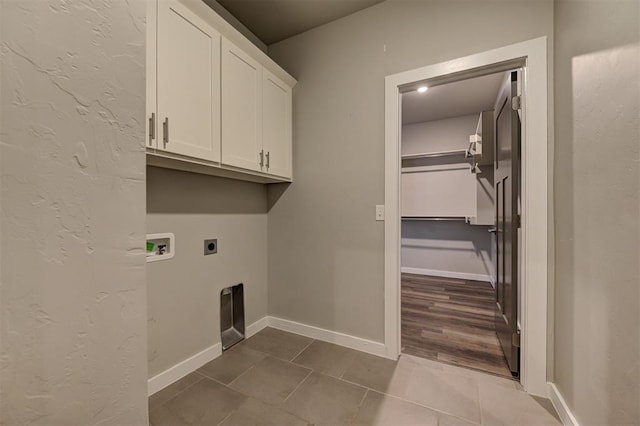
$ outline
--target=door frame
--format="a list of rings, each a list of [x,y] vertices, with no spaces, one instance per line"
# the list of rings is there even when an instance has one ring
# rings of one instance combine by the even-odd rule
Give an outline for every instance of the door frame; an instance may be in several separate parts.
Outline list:
[[[385,77],[385,226],[384,282],[385,302],[384,313],[385,323],[384,342],[388,357],[396,359],[400,354],[400,254],[401,250],[400,183],[401,158],[400,153],[401,93],[408,88],[426,82],[438,84],[523,66],[522,129],[521,193],[522,213],[520,272],[521,286],[521,383],[527,393],[547,397],[548,348],[551,344],[548,273],[549,269],[548,166],[548,94],[547,37],[535,39],[472,55],[391,75]]]

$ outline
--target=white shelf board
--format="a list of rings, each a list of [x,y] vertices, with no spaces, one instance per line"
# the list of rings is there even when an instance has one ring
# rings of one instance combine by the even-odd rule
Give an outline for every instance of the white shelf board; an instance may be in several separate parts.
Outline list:
[[[465,149],[460,149],[458,150],[454,150],[431,152],[425,153],[407,154],[403,154],[401,157],[403,160],[410,159],[431,158],[433,157],[454,156],[458,155],[465,156],[468,150]]]

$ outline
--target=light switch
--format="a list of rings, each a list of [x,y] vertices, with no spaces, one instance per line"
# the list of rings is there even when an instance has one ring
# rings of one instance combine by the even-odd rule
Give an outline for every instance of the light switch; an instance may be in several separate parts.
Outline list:
[[[376,221],[384,221],[385,219],[385,214],[384,205],[376,205],[376,213],[375,211],[376,217]]]

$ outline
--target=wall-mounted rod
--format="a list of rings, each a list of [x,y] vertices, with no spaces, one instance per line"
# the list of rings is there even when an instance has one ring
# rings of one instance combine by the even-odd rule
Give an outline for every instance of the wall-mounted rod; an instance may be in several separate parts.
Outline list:
[[[448,217],[442,216],[444,217],[434,216],[403,216],[401,221],[466,221],[467,217]]]
[[[470,165],[465,163],[455,166],[456,167],[436,168],[427,166],[411,167],[405,167],[401,169],[401,174],[418,173],[427,173],[442,172],[458,170],[469,170]]]
[[[434,152],[429,153],[407,154],[401,156],[403,160],[411,159],[432,158],[448,156],[466,156],[468,150],[464,149],[459,149],[461,150],[457,150]]]

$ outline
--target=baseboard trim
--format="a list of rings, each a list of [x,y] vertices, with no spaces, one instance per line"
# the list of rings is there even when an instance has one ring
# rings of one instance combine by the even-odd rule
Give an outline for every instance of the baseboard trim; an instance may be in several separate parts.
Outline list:
[[[549,383],[549,396],[552,403],[562,421],[565,426],[579,426],[579,424],[572,412],[571,412],[562,395],[557,388],[554,383]]]
[[[245,334],[245,338],[249,338],[256,334],[268,326],[268,316],[266,316],[262,318],[253,323],[246,327]]]
[[[189,374],[221,355],[222,351],[222,347],[220,342],[215,344],[167,369],[148,380],[148,396],[152,395],[168,386]]]
[[[168,386],[213,360],[222,354],[222,347],[220,342],[217,343],[190,357],[149,379],[148,380],[148,396],[152,395]],[[268,326],[268,316],[262,318],[246,327],[245,332],[245,338],[249,338]]]
[[[268,316],[268,325],[273,328],[297,334],[325,342],[332,343],[349,348],[382,357],[391,358],[388,354],[387,347],[382,343],[369,340],[313,326],[272,316]]]
[[[437,270],[418,268],[406,267],[402,267],[401,270],[402,273],[407,273],[421,275],[425,275],[449,278],[463,279],[465,280],[484,281],[491,282],[490,276],[485,274],[478,274],[448,271]]]

